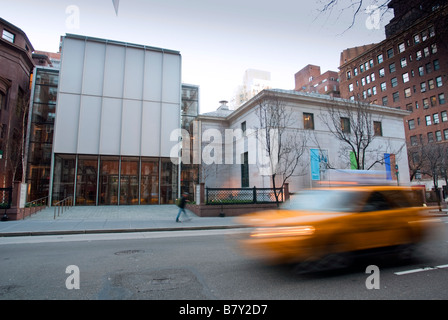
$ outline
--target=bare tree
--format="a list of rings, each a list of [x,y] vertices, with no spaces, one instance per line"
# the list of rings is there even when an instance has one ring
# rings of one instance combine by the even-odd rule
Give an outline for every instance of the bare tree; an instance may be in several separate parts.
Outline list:
[[[333,100],[331,104],[323,109],[319,116],[322,122],[328,129],[331,134],[341,141],[340,158],[349,157],[353,168],[359,170],[370,170],[377,164],[384,164],[386,160],[385,158],[384,151],[389,151],[395,154],[399,154],[406,144],[404,144],[396,150],[393,150],[388,140],[385,140],[385,145],[374,144],[373,142],[382,134],[381,122],[382,118],[379,115],[374,117],[374,113],[370,104],[361,101],[347,102]],[[378,127],[376,129],[374,121],[378,123]]]
[[[294,120],[293,111],[287,107],[285,99],[279,96],[276,92],[267,90],[260,97],[257,102],[258,106],[256,110],[256,114],[258,118],[259,126],[256,130],[257,140],[268,161],[267,167],[263,167],[271,178],[271,183],[274,190],[275,198],[278,206],[280,192],[289,178],[294,175],[304,175],[305,164],[301,165],[302,171],[298,173],[297,169],[306,150],[306,133],[294,127]],[[259,166],[264,165],[258,161]]]

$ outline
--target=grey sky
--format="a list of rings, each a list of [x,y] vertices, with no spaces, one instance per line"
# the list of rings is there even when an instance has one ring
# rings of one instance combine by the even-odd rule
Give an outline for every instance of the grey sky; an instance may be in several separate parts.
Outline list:
[[[333,10],[332,15],[319,15],[318,10],[323,4],[312,1],[272,0],[121,0],[117,16],[111,0],[62,0],[58,1],[40,0],[0,0],[1,17],[22,29],[28,36],[36,50],[58,51],[59,37],[67,33],[72,33],[166,48],[180,51],[182,55],[182,82],[201,85],[201,112],[214,110],[222,99],[231,100],[234,90],[242,81],[244,71],[249,68],[270,71],[274,88],[294,89],[294,74],[308,64],[319,64],[323,72],[330,69],[337,71],[341,51],[346,48],[384,40],[384,25],[387,20],[381,22],[378,29],[366,27],[367,14],[362,12],[354,28],[342,33],[350,25],[352,16],[350,10],[340,14],[340,8]],[[72,11],[67,11],[70,6],[77,8],[79,15],[79,24],[74,23]]]

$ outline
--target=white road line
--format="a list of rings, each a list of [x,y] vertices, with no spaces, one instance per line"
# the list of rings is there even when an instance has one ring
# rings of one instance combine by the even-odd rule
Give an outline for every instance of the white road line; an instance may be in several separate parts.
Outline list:
[[[414,273],[427,271],[439,269],[448,268],[448,264],[444,265],[441,265],[433,267],[427,267],[415,269],[409,270],[404,271],[396,272],[393,274],[400,275],[410,274]]]

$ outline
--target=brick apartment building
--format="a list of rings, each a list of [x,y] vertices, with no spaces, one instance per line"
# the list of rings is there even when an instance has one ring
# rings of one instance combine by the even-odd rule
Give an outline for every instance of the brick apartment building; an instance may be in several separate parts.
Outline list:
[[[25,33],[19,28],[0,17],[0,188],[8,188],[13,186],[13,180],[22,180],[22,155],[23,137],[26,124],[26,120],[29,101],[30,83],[30,78],[34,66],[32,57],[33,47]]]
[[[325,73],[321,74],[320,66],[313,65],[309,64],[295,74],[295,91],[312,92],[329,95],[333,97],[340,97],[339,86],[339,77],[338,72],[334,71],[326,71]]]
[[[340,69],[340,90],[342,98],[364,100],[373,103],[408,110],[410,114],[404,118],[405,123],[406,141],[411,145],[425,144],[429,142],[443,142],[448,141],[448,105],[445,101],[448,97],[448,53],[447,32],[448,6],[444,1],[414,1],[392,0],[388,6],[394,9],[394,17],[386,27],[386,39],[382,42],[344,50],[341,54]]]

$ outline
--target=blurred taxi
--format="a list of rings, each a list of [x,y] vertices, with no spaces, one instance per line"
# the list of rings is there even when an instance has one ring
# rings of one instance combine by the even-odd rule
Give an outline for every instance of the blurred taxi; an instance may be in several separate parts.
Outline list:
[[[272,262],[281,263],[289,263],[308,262],[331,257],[340,262],[346,260],[340,259],[349,253],[382,248],[410,248],[424,239],[427,229],[425,212],[428,208],[423,206],[421,190],[409,187],[387,186],[363,186],[361,187],[346,187],[314,189],[303,191],[295,195],[278,210],[263,211],[239,217],[240,223],[253,227],[252,232],[241,242],[248,253],[254,254]]]

